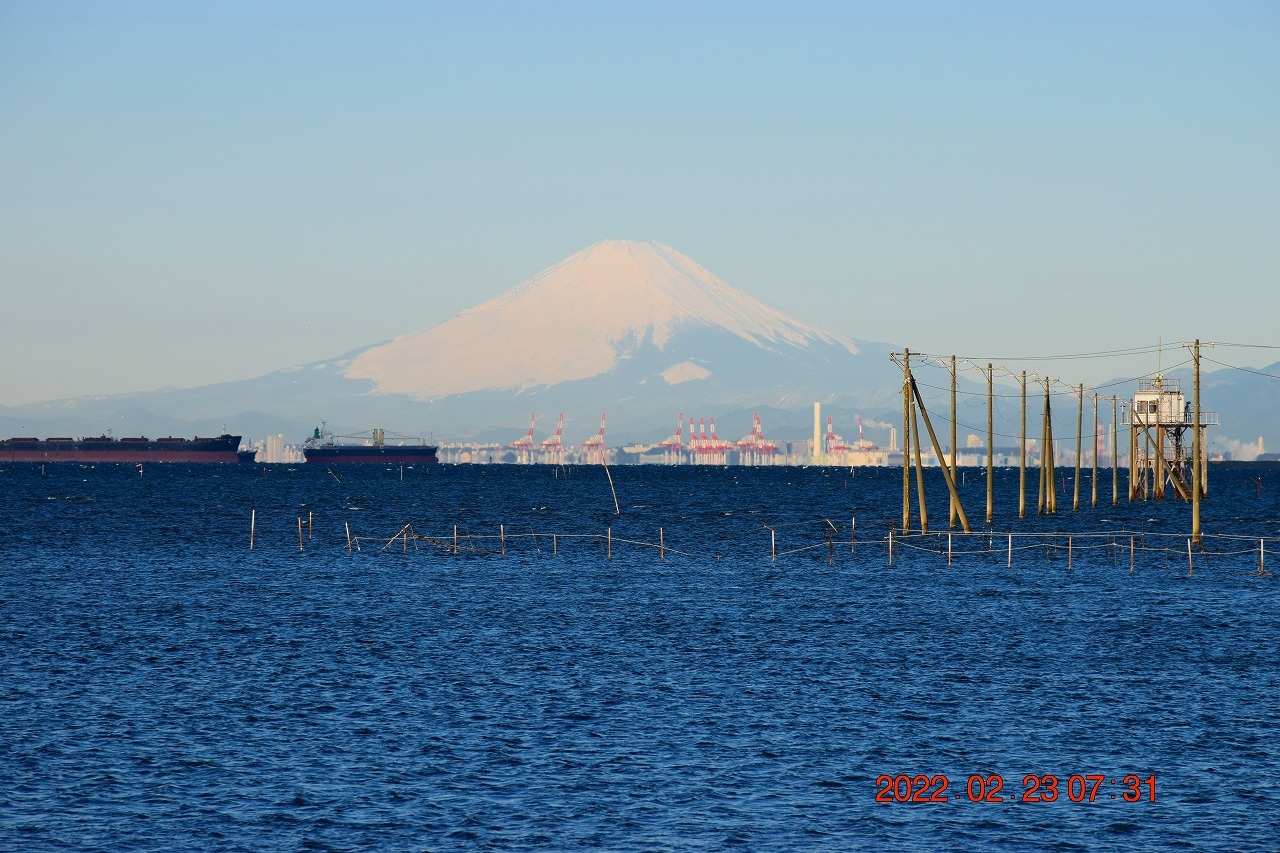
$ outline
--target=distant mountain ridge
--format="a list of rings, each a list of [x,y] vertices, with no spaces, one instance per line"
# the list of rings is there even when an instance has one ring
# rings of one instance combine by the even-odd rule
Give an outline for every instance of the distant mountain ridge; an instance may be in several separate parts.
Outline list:
[[[600,413],[607,412],[609,442],[655,441],[671,433],[678,411],[709,417],[757,409],[798,412],[805,423],[814,401],[873,412],[896,405],[900,379],[884,344],[867,343],[800,321],[732,287],[692,259],[661,243],[606,240],[586,248],[495,297],[428,328],[325,360],[286,368],[254,378],[199,387],[37,403],[0,410],[0,423],[20,432],[39,428],[61,433],[208,431],[224,424],[251,437],[263,429],[297,440],[322,419],[343,432],[360,432],[376,426],[446,441],[509,440],[513,430],[524,431],[531,411],[547,417],[566,412],[565,440],[583,440],[596,430]],[[745,432],[750,424],[724,426]]]
[[[433,326],[321,361],[284,368],[253,378],[198,387],[53,401],[0,408],[0,431],[10,435],[197,435],[231,431],[255,438],[282,432],[287,442],[298,442],[322,420],[341,433],[360,433],[377,426],[442,441],[511,442],[526,430],[531,411],[550,425],[558,412],[565,412],[564,442],[582,442],[597,430],[601,412],[608,412],[607,443],[655,443],[673,432],[677,416],[717,418],[721,436],[746,434],[752,410],[765,411],[765,434],[777,440],[810,438],[814,401],[836,417],[836,430],[852,433],[855,413],[868,422],[897,423],[901,420],[901,372],[889,359],[890,346],[836,334],[790,316],[739,291],[676,250],[662,244],[609,240],[586,248],[495,297]],[[1223,426],[1210,432],[1212,452],[1247,452],[1263,436],[1267,449],[1280,449],[1280,395],[1275,394],[1276,365],[1257,372],[1219,371],[1205,376],[1205,406],[1220,413]],[[883,426],[867,438],[886,445],[888,429]]]

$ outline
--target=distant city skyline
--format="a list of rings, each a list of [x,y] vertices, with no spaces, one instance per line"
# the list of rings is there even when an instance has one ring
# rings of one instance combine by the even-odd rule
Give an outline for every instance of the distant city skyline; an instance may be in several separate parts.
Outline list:
[[[755,298],[833,333],[936,353],[1006,361],[1095,353],[1044,368],[1072,383],[1151,372],[1158,343],[1170,368],[1184,339],[1250,345],[1214,351],[1205,369],[1275,363],[1280,253],[1280,5],[1271,2],[965,3],[640,4],[621,8],[582,3],[362,4],[357,7],[285,4],[46,4],[11,0],[0,5],[0,154],[11,167],[0,174],[0,355],[10,367],[0,385],[0,405],[226,382],[332,357],[440,323],[601,239],[660,240]]]

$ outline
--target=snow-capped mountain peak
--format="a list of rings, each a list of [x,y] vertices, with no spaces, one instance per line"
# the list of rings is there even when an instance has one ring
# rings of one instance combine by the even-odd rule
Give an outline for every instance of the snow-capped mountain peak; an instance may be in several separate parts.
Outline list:
[[[550,267],[508,291],[431,328],[405,335],[360,354],[343,372],[347,378],[372,380],[378,393],[404,394],[424,400],[481,390],[516,391],[594,377],[607,372],[645,346],[664,351],[678,332],[700,328],[718,329],[761,348],[806,347],[817,341],[858,354],[854,342],[793,318],[734,288],[694,261],[660,242],[601,241]]]

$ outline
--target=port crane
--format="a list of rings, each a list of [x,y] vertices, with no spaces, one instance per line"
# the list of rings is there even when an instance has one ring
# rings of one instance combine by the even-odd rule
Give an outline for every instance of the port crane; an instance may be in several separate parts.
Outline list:
[[[682,436],[684,419],[683,412],[680,412],[678,417],[677,428],[674,434],[663,440],[660,444],[664,449],[666,457],[666,461],[673,464],[681,461],[683,456],[684,449],[684,445]]]
[[[555,433],[550,437],[543,440],[540,444],[541,449],[549,458],[552,463],[558,465],[562,463],[563,444],[562,443],[562,435],[564,420],[564,413],[560,412],[557,427]]]
[[[825,451],[828,456],[832,457],[843,458],[844,454],[851,449],[841,436],[833,432],[832,419],[829,415],[827,421],[826,447]]]
[[[601,423],[598,433],[592,436],[583,442],[581,446],[588,454],[593,450],[598,450],[603,461],[605,449],[604,441],[606,413],[602,413]]]
[[[710,442],[707,436],[706,431],[704,418],[699,417],[698,420],[698,433],[693,435],[692,418],[690,420],[690,448],[695,462],[700,463],[704,462],[710,451]]]
[[[744,462],[748,464],[761,464],[776,451],[776,444],[763,436],[759,412],[755,412],[753,416],[753,423],[751,431],[736,443]]]
[[[520,463],[527,464],[532,462],[532,456],[535,445],[534,440],[534,426],[536,419],[536,414],[531,414],[530,423],[528,430],[524,436],[511,443],[511,447],[517,449],[517,458]]]
[[[730,446],[729,442],[720,439],[716,433],[714,417],[709,418],[710,424],[710,432],[708,448],[708,452],[711,458],[710,461],[714,464],[727,464],[727,451]]]

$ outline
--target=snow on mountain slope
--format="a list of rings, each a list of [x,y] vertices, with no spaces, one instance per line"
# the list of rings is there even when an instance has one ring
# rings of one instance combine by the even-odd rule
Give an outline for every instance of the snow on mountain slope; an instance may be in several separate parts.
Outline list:
[[[859,351],[853,341],[790,317],[737,290],[676,250],[657,242],[603,241],[575,254],[503,294],[431,328],[406,335],[359,354],[342,373],[349,379],[372,380],[376,392],[430,399],[483,390],[519,391],[599,376],[647,346],[663,350],[678,332],[700,328],[720,329],[763,349],[807,348],[815,342],[838,347],[855,356]],[[662,374],[668,383],[687,381],[706,371],[677,359]]]

